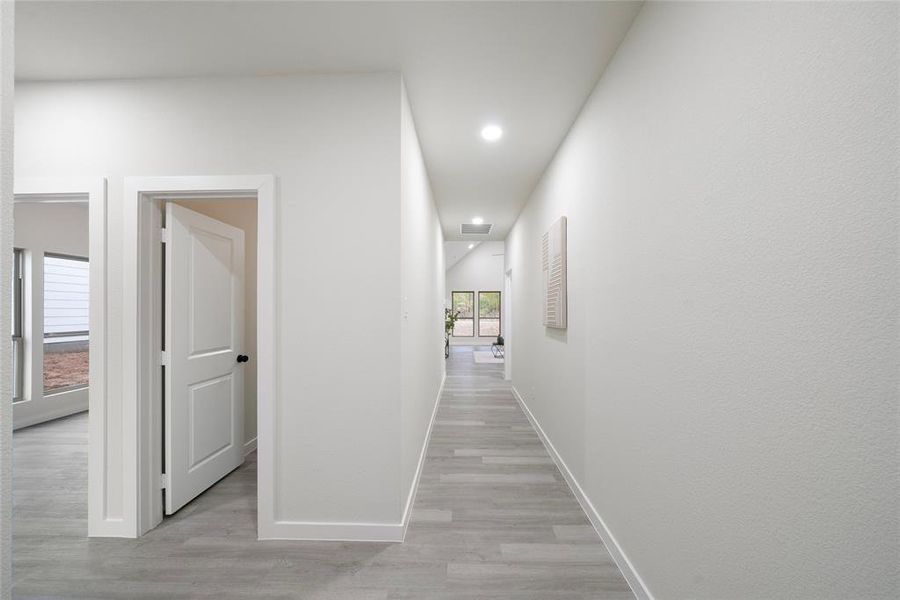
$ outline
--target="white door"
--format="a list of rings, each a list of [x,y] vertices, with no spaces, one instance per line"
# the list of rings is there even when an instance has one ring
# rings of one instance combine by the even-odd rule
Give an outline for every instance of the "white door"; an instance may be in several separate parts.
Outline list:
[[[165,428],[166,513],[171,515],[243,462],[243,377],[244,305],[244,231],[169,202],[166,209],[167,242],[165,248],[165,345],[167,356],[165,375]]]

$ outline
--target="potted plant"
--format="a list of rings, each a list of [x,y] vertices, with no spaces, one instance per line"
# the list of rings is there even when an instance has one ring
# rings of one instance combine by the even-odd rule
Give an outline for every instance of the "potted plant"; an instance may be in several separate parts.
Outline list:
[[[449,358],[449,339],[452,334],[455,324],[459,317],[459,311],[453,311],[449,308],[445,308],[445,358]]]

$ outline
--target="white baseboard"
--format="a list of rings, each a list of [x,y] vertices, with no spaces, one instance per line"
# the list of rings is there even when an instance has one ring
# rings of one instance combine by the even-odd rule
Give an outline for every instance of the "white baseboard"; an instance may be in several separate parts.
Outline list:
[[[435,400],[424,441],[420,454],[416,472],[407,499],[401,522],[397,523],[359,523],[278,521],[260,527],[259,540],[299,540],[322,541],[396,542],[403,542],[408,527],[414,502],[430,439],[446,377],[445,375],[442,380]]]
[[[579,503],[591,523],[625,578],[638,600],[654,600],[653,596],[631,562],[628,558],[580,485],[563,460],[516,388],[512,385],[512,391],[514,396]]]
[[[257,449],[257,437],[254,438],[244,443],[243,450],[243,454],[245,457]]]
[[[133,539],[137,537],[132,529],[128,528],[126,523],[122,518],[116,519],[103,519],[96,522],[89,521],[88,538],[120,538]]]
[[[14,429],[16,430],[69,416],[83,412],[88,411],[88,405],[86,401],[75,405],[65,405],[40,412],[26,415],[14,420]]]
[[[404,527],[402,523],[362,523],[316,522],[275,521],[259,531],[259,540],[290,540],[325,541],[382,542],[403,542]]]
[[[442,378],[434,403],[423,445],[421,449],[416,471],[407,499],[402,518],[402,533],[401,542],[405,537],[410,520],[412,508],[414,503],[430,440],[446,379],[446,372]]]

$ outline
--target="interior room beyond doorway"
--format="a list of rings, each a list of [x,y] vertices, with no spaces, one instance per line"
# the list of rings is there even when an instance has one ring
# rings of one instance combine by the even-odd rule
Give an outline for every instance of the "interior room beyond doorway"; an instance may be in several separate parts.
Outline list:
[[[479,242],[445,242],[446,270],[446,307],[456,315],[456,320],[449,338],[450,345],[489,346],[496,343],[498,337],[503,335],[504,323],[504,253],[505,243],[501,241]]]
[[[190,246],[177,253],[165,252],[164,262],[173,257],[184,264],[166,264],[163,270],[166,313],[163,338],[167,359],[164,369],[163,438],[164,504],[166,515],[187,509],[195,498],[217,482],[257,448],[257,346],[256,342],[257,270],[257,203],[255,198],[226,198],[174,199],[165,203],[189,210],[175,211],[170,205],[166,210],[167,246],[172,246],[178,237],[175,215],[194,219],[205,218],[208,225],[239,232],[241,239],[238,256],[230,245],[218,249],[226,253],[216,256],[215,247],[226,240],[202,231],[186,232],[182,241]],[[238,353],[236,361],[231,351],[225,352],[223,367],[228,375],[181,389],[184,378],[176,376],[175,369],[206,369],[190,365],[199,360],[217,360],[215,356],[229,349]],[[227,274],[222,282],[226,287],[220,297],[195,298],[195,293],[209,294],[218,289],[211,278],[222,259],[229,263],[235,259],[240,261],[239,281]],[[187,327],[189,339],[187,362],[178,363],[177,329]],[[184,298],[169,287],[177,269],[190,277]],[[178,312],[167,303],[182,301],[188,306],[184,321],[175,329]],[[188,412],[169,411],[181,403],[189,404]],[[197,349],[211,344],[220,350],[210,353]],[[208,425],[176,422],[207,419]],[[239,297],[233,299],[227,289],[238,290]],[[214,340],[217,335],[225,335],[219,347]],[[220,324],[203,322],[210,319],[227,321]],[[249,489],[256,495],[256,485],[243,485]],[[204,469],[212,469],[207,476],[199,472]],[[185,223],[192,230],[201,225]],[[237,316],[230,314],[235,306],[239,312]],[[218,456],[227,451],[233,458]],[[198,252],[206,254],[206,259],[198,257]],[[201,281],[204,289],[194,288]],[[217,467],[209,461],[218,461],[221,466]],[[212,324],[218,334],[208,328]],[[197,310],[205,313],[203,320]],[[208,380],[208,374],[198,376]],[[205,359],[200,354],[211,356]]]
[[[89,394],[90,279],[89,274],[89,210],[87,201],[59,201],[50,196],[18,199],[14,206],[15,222],[13,284],[13,402],[14,428],[18,429],[88,410]]]

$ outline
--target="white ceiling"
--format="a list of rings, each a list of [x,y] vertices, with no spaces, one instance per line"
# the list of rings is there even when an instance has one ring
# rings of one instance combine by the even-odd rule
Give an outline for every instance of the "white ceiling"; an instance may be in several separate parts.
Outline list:
[[[489,239],[503,239],[640,7],[640,2],[277,2],[255,0],[239,2],[20,2],[16,6],[16,67],[18,80],[87,79],[243,75],[400,70],[404,77],[447,240],[459,240],[458,224],[477,215],[496,225]],[[487,145],[478,134],[486,122],[498,122],[506,132],[501,141]]]

